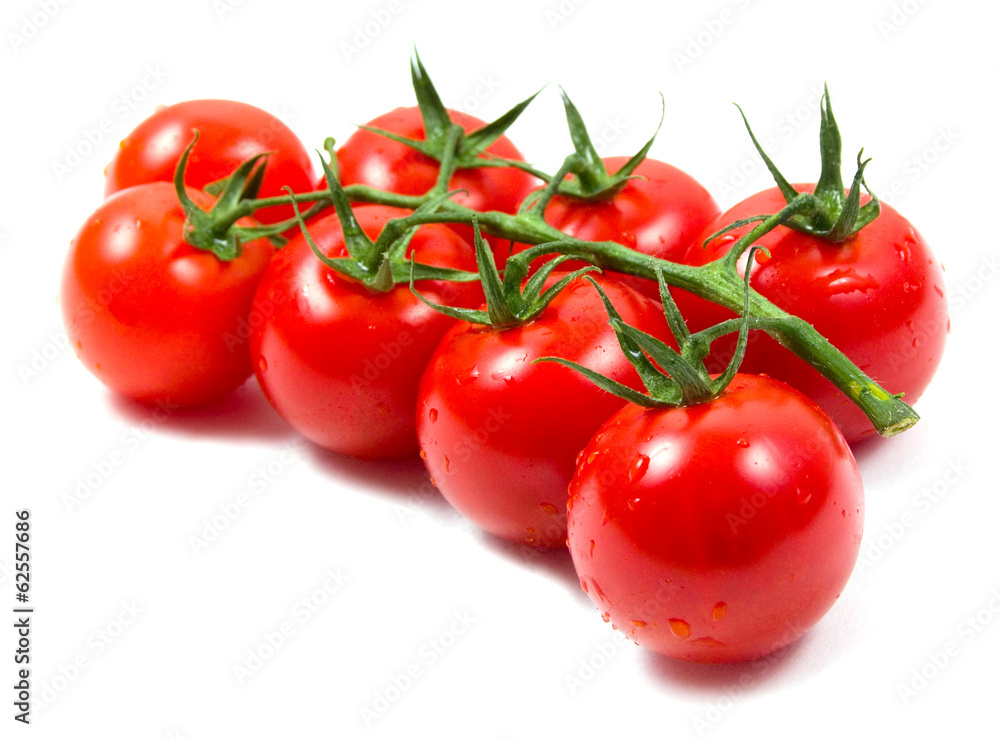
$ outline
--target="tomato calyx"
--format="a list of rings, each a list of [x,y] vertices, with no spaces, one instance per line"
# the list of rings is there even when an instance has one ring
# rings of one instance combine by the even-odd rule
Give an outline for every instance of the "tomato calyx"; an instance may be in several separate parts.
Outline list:
[[[590,272],[600,272],[599,268],[591,265],[566,274],[546,289],[545,283],[557,267],[573,257],[569,255],[563,255],[544,263],[532,276],[528,277],[532,254],[509,260],[501,277],[492,252],[482,238],[477,217],[473,216],[471,222],[473,227],[479,276],[486,299],[486,310],[480,310],[456,307],[432,303],[417,291],[411,278],[411,290],[423,302],[435,310],[451,317],[470,323],[502,329],[522,325],[531,321],[541,313],[561,291],[577,278]],[[554,242],[535,249],[535,253],[548,253],[549,248],[558,248],[559,242]]]
[[[499,139],[539,94],[540,90],[519,103],[495,120],[469,133],[453,122],[415,49],[411,59],[411,76],[413,87],[423,122],[425,139],[415,139],[375,127],[361,125],[360,128],[401,143],[439,162],[443,162],[447,156],[453,158],[453,170],[486,167],[509,167],[513,162],[487,154],[486,149]],[[454,135],[455,141],[449,140]]]
[[[811,195],[812,207],[788,220],[784,225],[792,229],[818,237],[832,243],[841,243],[877,218],[880,212],[880,201],[869,189],[864,179],[864,172],[871,159],[862,160],[863,148],[858,153],[857,166],[850,190],[846,195],[841,172],[842,156],[841,136],[831,106],[828,87],[824,83],[824,92],[820,101],[820,132],[821,174]],[[742,109],[737,105],[755,149],[759,153],[788,204],[805,194],[796,190],[781,173],[757,140]],[[862,186],[872,199],[862,207],[860,200]],[[734,224],[719,233],[745,225],[746,220],[738,225]]]
[[[212,253],[221,261],[230,262],[242,255],[242,244],[261,238],[270,238],[279,247],[286,241],[280,234],[297,223],[295,218],[266,225],[236,225],[237,221],[252,215],[257,209],[281,198],[257,199],[265,171],[267,154],[259,154],[245,161],[228,177],[209,185],[212,191],[205,191],[218,197],[212,207],[207,211],[198,206],[188,194],[184,180],[189,155],[199,137],[198,130],[180,157],[174,172],[173,185],[179,201],[185,213],[184,240],[192,246]],[[318,199],[307,212],[306,218],[327,204]]]
[[[674,349],[651,335],[625,323],[601,287],[592,278],[586,277],[599,293],[623,353],[637,371],[648,394],[644,394],[579,364],[559,357],[544,357],[534,360],[554,362],[575,370],[602,389],[636,405],[649,408],[662,408],[694,405],[711,401],[723,392],[736,375],[744,355],[752,322],[750,310],[749,267],[744,277],[744,308],[741,318],[726,322],[724,333],[710,329],[694,334],[690,333],[661,272],[658,276],[661,299],[667,323],[680,351]],[[739,333],[734,355],[723,373],[713,379],[704,364],[713,340],[733,331],[734,324]],[[751,253],[758,250],[763,247],[753,247]]]
[[[424,216],[435,211],[443,200],[449,199],[450,192],[428,200],[414,211],[412,215],[387,221],[375,241],[371,240],[357,221],[348,197],[329,164],[321,159],[331,199],[341,225],[348,256],[335,258],[327,257],[313,240],[298,207],[296,194],[287,190],[303,235],[316,257],[327,267],[360,282],[373,291],[388,292],[397,284],[408,283],[412,286],[414,280],[435,280],[470,282],[480,278],[477,273],[419,263],[405,258],[407,247],[418,228],[425,223]]]

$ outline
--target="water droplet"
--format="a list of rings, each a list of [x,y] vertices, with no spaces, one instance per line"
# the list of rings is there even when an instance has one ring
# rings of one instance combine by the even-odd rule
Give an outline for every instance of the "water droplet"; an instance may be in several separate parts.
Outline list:
[[[577,453],[576,458],[575,456],[574,465],[579,466],[582,460],[584,455],[585,449]]]
[[[419,454],[421,459],[426,460],[427,458],[427,454],[425,450],[421,449]]]
[[[451,471],[450,470],[450,461],[448,457],[444,455],[444,461],[445,469],[446,473]]]
[[[595,594],[597,595],[599,599],[605,602],[609,602],[607,598],[599,584],[595,579],[591,578],[591,583],[594,589]]]
[[[812,494],[811,492],[803,490],[797,487],[796,489],[797,503],[799,505],[806,505],[811,500]]]
[[[263,355],[258,360],[258,368],[261,373],[266,372],[268,367],[266,359]]]
[[[134,223],[135,228],[137,229],[141,229],[142,225],[142,221],[140,219],[136,219]]]
[[[650,461],[648,456],[643,454],[638,454],[633,460],[629,470],[629,480],[634,483],[642,478],[646,472]]]
[[[713,608],[712,613],[712,617],[714,621],[720,621],[724,619],[726,615],[727,611],[727,603],[720,601]]]
[[[640,501],[640,497],[635,497],[628,501],[627,505],[630,511],[634,511],[636,506]]]
[[[599,456],[600,452],[594,451],[588,455],[586,460],[588,464],[593,464],[597,457]]]
[[[938,295],[943,298],[945,295],[943,291],[940,286],[936,285],[935,284],[934,288]]]
[[[840,294],[858,291],[865,292],[879,287],[878,282],[870,275],[862,275],[852,268],[847,269],[836,269],[824,276],[830,294]]]
[[[606,623],[610,621],[610,613],[606,612],[602,612],[602,618],[604,621]]]
[[[842,517],[846,518],[847,517],[847,513],[845,508],[843,511],[842,509]]]
[[[693,645],[709,647],[723,647],[727,645],[711,637],[701,637],[690,642]]]
[[[595,544],[595,540],[590,540],[589,553],[590,557],[593,557],[594,555]]]
[[[580,578],[580,585],[584,592],[589,594],[589,591],[587,583],[585,578]]]
[[[428,417],[431,423],[435,423],[438,417],[438,413],[437,409],[431,408],[428,412]]]
[[[472,378],[478,378],[480,375],[479,369],[477,365],[475,365],[471,370],[468,375]]]
[[[690,627],[688,623],[682,619],[670,618],[668,622],[672,633],[679,638],[685,639],[690,636]]]
[[[541,503],[540,506],[543,511],[551,515],[557,515],[559,512],[558,507],[550,503]]]
[[[647,622],[640,620],[636,620],[634,619],[630,622],[637,628],[644,628],[648,626]]]
[[[749,447],[749,443],[746,439],[742,438],[741,438],[736,441],[737,446],[741,447],[742,448],[747,448]]]

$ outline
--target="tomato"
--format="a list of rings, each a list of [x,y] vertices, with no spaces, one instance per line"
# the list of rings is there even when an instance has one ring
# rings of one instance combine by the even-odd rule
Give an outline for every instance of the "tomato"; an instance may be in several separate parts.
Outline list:
[[[719,216],[719,207],[706,189],[692,177],[674,166],[654,159],[645,158],[632,173],[638,178],[628,180],[621,190],[608,200],[590,201],[556,194],[546,207],[545,218],[548,223],[571,236],[588,241],[613,241],[648,255],[676,262],[681,261],[688,247],[704,228]],[[636,278],[629,281],[651,297],[659,299],[658,285],[653,281]],[[602,159],[609,173],[614,174],[628,161],[628,157],[610,157]],[[515,253],[521,251],[527,246],[518,244],[514,248]]]
[[[190,405],[216,400],[244,382],[252,372],[243,328],[257,284],[274,249],[266,239],[244,243],[240,257],[224,262],[211,253],[189,245],[183,239],[185,214],[171,183],[142,184],[111,196],[89,217],[72,242],[63,273],[61,299],[63,318],[74,349],[86,368],[112,390],[142,402]],[[208,209],[215,200],[201,191],[189,190],[189,195],[197,206]],[[254,226],[252,219],[241,219],[236,225]]]
[[[397,193],[409,195],[422,195],[435,185],[439,170],[438,162],[408,146],[367,130],[359,129],[340,148],[337,153],[342,185],[362,184]],[[452,178],[448,188],[459,191],[454,195],[454,201],[479,211],[494,210],[514,214],[523,200],[540,182],[528,173],[512,168],[485,167],[474,169],[459,169]],[[373,120],[366,125],[417,140],[425,139],[424,124],[418,107],[400,107]],[[523,156],[506,136],[501,136],[485,151],[495,156],[513,160],[523,160]],[[453,122],[469,132],[482,127],[485,123],[474,116],[448,109],[448,114]],[[452,227],[472,244],[473,229],[465,224],[456,224]],[[506,252],[507,244],[486,237],[495,252]]]
[[[270,113],[248,104],[225,100],[193,100],[162,107],[141,123],[125,138],[105,171],[105,194],[109,195],[137,184],[159,181],[171,181],[180,156],[191,141],[196,128],[199,132],[199,139],[189,158],[185,179],[187,186],[198,188],[230,175],[240,163],[264,152],[270,152],[259,197],[284,196],[283,185],[298,193],[312,190],[315,177],[311,156],[294,132]],[[253,216],[262,223],[271,223],[293,217],[295,212],[289,205],[258,210]]]
[[[570,553],[583,588],[607,620],[641,646],[667,656],[699,662],[728,662],[760,657],[797,639],[830,609],[847,582],[859,552],[864,508],[861,477],[849,447],[830,419],[806,397],[783,383],[764,377],[739,374],[716,400],[686,407],[648,410],[629,403],[605,423],[580,455],[580,461],[569,488],[568,537]]]
[[[597,290],[583,280],[574,281],[533,321],[516,327],[500,329],[461,322],[450,329],[435,352],[421,381],[417,410],[417,432],[426,466],[440,492],[454,507],[486,531],[504,538],[542,548],[565,546],[566,491],[576,455],[602,423],[625,402],[601,390],[576,373],[551,363],[531,364],[542,356],[559,356],[577,362],[637,389],[642,387],[638,375],[622,354]],[[660,337],[668,335],[660,306],[624,284],[605,278],[596,278],[626,321]]]
[[[806,320],[874,380],[891,393],[904,393],[904,400],[912,405],[927,387],[939,363],[949,326],[943,271],[918,231],[891,206],[882,203],[881,216],[839,245],[780,226],[756,242],[771,254],[758,253],[752,265],[751,286],[779,307]],[[760,331],[752,333],[742,369],[750,373],[765,373],[794,386],[816,401],[835,421],[851,444],[877,433],[863,412],[815,369]],[[686,263],[700,266],[723,255],[750,225],[717,238],[702,249],[701,242],[724,225],[753,215],[779,212],[786,202],[776,187],[757,194],[731,208],[705,230],[683,258]],[[721,308],[677,290],[677,302],[694,332],[733,315]],[[734,341],[721,340],[714,345],[709,368],[719,372],[731,356]],[[811,191],[811,185],[795,185],[799,191]],[[743,273],[746,259],[738,267]]]
[[[317,444],[337,452],[361,458],[388,458],[416,452],[415,413],[418,381],[436,345],[454,321],[422,303],[404,283],[380,294],[322,264],[301,234],[285,245],[265,272],[251,310],[250,348],[257,380],[271,404],[295,429]],[[407,249],[419,262],[473,271],[477,268],[473,248],[448,227],[427,224],[416,231]],[[417,282],[422,294],[434,302],[473,308],[483,300],[479,283]],[[309,233],[324,254],[333,258],[347,256],[341,224],[335,213],[310,224]],[[381,206],[358,206],[354,213],[363,230],[374,240],[388,219],[404,216],[407,211]]]

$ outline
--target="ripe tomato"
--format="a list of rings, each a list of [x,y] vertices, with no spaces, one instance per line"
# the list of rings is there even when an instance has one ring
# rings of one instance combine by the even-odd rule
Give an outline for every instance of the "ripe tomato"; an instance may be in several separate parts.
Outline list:
[[[225,263],[209,252],[190,246],[183,239],[185,215],[172,184],[158,182],[136,186],[111,196],[89,217],[72,242],[62,278],[61,305],[67,332],[80,359],[95,376],[114,391],[145,403],[169,402],[176,405],[190,405],[218,399],[244,382],[251,373],[248,348],[240,335],[257,284],[274,249],[265,238],[243,244],[241,256]],[[192,190],[188,193],[197,206],[208,209],[215,200],[203,192]],[[255,221],[242,218],[236,225],[255,226]]]
[[[418,381],[438,341],[454,320],[437,312],[420,301],[403,283],[382,294],[327,267],[317,258],[301,234],[281,249],[265,272],[250,312],[250,347],[256,376],[271,405],[298,431],[316,443],[337,452],[361,458],[389,458],[417,451],[414,419]],[[428,224],[415,232],[406,252],[422,263],[474,271],[476,266],[473,248],[449,228]],[[435,302],[473,308],[483,300],[480,284],[424,281],[417,283],[422,293]],[[313,223],[308,230],[321,252],[332,258],[347,256],[341,224],[335,213]],[[374,240],[388,219],[404,216],[407,211],[381,206],[358,206],[354,213],[363,230]]]
[[[284,195],[283,185],[297,192],[311,191],[315,177],[311,156],[294,132],[270,113],[248,104],[225,100],[193,100],[162,107],[141,123],[125,138],[105,171],[105,196],[134,185],[157,181],[171,181],[180,156],[191,141],[195,129],[199,130],[199,139],[189,158],[185,179],[187,185],[198,188],[230,175],[240,163],[264,152],[270,152],[259,196],[266,197]],[[258,210],[253,216],[262,223],[271,223],[293,217],[295,212],[289,205]]]
[[[575,361],[637,389],[642,386],[636,371],[623,356],[597,290],[582,279],[570,284],[534,321],[505,330],[459,322],[444,335],[421,380],[417,412],[417,430],[425,465],[443,496],[457,509],[486,531],[504,538],[542,548],[565,546],[566,488],[573,471],[575,457],[597,428],[625,402],[597,388],[577,373],[551,363],[531,364],[542,356],[559,356]],[[597,277],[625,321],[662,338],[668,333],[660,306],[622,283]]]
[[[883,203],[881,216],[839,245],[780,226],[754,243],[770,251],[770,256],[759,251],[752,265],[751,286],[781,308],[806,320],[881,386],[893,393],[902,393],[911,406],[928,385],[940,361],[949,324],[942,269],[918,231],[893,208]],[[851,444],[876,433],[871,423],[855,405],[816,370],[762,332],[752,332],[742,368],[747,373],[765,373],[797,388],[816,401],[833,419]],[[727,224],[752,215],[778,212],[786,203],[778,188],[759,193],[734,206],[706,229],[685,255],[683,262],[699,266],[722,256],[751,225],[716,238],[702,249],[702,241]],[[718,306],[676,290],[677,302],[694,332],[733,315]],[[709,368],[720,372],[732,355],[734,341],[716,341]],[[795,185],[799,191],[811,191],[811,185]],[[745,258],[738,268],[745,269]]]
[[[640,645],[667,656],[699,662],[728,662],[760,657],[795,640],[821,618],[838,598],[854,566],[862,536],[863,494],[860,475],[848,445],[829,418],[800,392],[770,378],[740,374],[716,400],[687,407],[648,410],[629,403],[605,423],[584,450],[569,489],[568,546],[582,586],[607,620]]]
[[[557,194],[546,207],[545,218],[549,224],[576,238],[589,241],[613,241],[645,254],[677,262],[681,261],[688,247],[704,228],[719,216],[719,207],[706,189],[692,177],[673,165],[646,157],[633,172],[638,178],[628,180],[622,189],[610,199],[601,201],[587,201]],[[627,280],[655,299],[659,299],[658,286],[654,281],[635,278]],[[602,159],[608,172],[614,174],[628,161],[628,157],[610,157]],[[522,251],[526,246],[518,244],[514,248],[515,252]]]
[[[397,193],[409,195],[421,195],[433,187],[438,177],[439,167],[435,160],[403,144],[367,130],[358,129],[337,152],[341,183],[345,185],[362,184]],[[457,191],[454,201],[479,211],[494,210],[515,214],[523,199],[541,183],[527,172],[511,168],[488,167],[475,169],[459,169],[452,178],[449,188]],[[371,121],[368,126],[380,129],[418,140],[426,138],[419,107],[400,107]],[[506,136],[500,136],[485,152],[507,159],[523,160],[523,156]],[[468,132],[482,127],[484,122],[473,116],[449,108],[448,113],[452,121]],[[465,224],[456,224],[452,227],[473,244],[473,229]],[[499,246],[486,237],[495,252],[506,250],[506,242]]]

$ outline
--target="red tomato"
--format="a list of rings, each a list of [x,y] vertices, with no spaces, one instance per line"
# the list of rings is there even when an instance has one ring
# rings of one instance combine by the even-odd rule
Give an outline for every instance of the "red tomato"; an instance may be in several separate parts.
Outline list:
[[[342,185],[362,184],[397,193],[409,195],[422,195],[435,185],[440,167],[435,160],[405,145],[364,129],[358,129],[337,152]],[[522,200],[540,184],[535,177],[518,169],[489,167],[474,169],[463,169],[456,172],[448,186],[453,190],[460,190],[454,197],[455,201],[477,211],[494,210],[515,214]],[[426,138],[419,107],[401,107],[374,119],[367,125],[418,140]],[[498,157],[523,161],[522,155],[506,136],[501,136],[485,151]],[[468,114],[448,109],[451,120],[468,132],[482,127],[484,122]],[[473,244],[473,229],[463,224],[456,224],[453,228]],[[496,252],[506,252],[507,242],[502,244],[490,237],[486,237]]]
[[[615,196],[608,200],[592,202],[561,195],[554,196],[544,211],[546,222],[571,236],[588,241],[613,241],[645,254],[677,262],[681,261],[688,247],[704,228],[719,216],[720,209],[707,190],[692,177],[674,166],[654,159],[647,158],[633,171],[639,178],[629,180]],[[657,282],[636,278],[628,280],[651,297],[659,299]],[[610,157],[603,160],[609,173],[614,174],[628,161],[628,157]],[[515,252],[523,251],[527,246],[519,244],[514,247]]]
[[[212,253],[192,247],[183,240],[185,215],[172,185],[158,182],[133,187],[109,197],[85,223],[72,242],[62,278],[61,305],[67,331],[76,352],[88,370],[112,390],[145,403],[168,402],[177,405],[190,405],[218,399],[243,383],[252,372],[243,324],[249,311],[255,288],[274,249],[263,239],[243,244],[241,257],[223,263]],[[188,194],[198,206],[207,210],[215,200],[203,192],[191,190]],[[251,219],[242,219],[236,225],[255,226]]]
[[[848,581],[860,547],[863,517],[862,478],[847,444],[829,418],[805,396],[784,384],[761,376],[739,375],[715,401],[687,407],[648,410],[629,403],[608,421],[585,448],[569,488],[568,542],[581,585],[608,621],[640,645],[667,656],[699,662],[728,662],[760,657],[797,639],[829,610]]]
[[[315,177],[311,156],[297,136],[282,122],[268,112],[247,104],[228,100],[194,100],[161,107],[126,136],[106,170],[105,194],[109,195],[132,185],[157,181],[172,181],[179,158],[190,143],[195,129],[199,130],[199,139],[188,160],[185,181],[188,186],[199,188],[230,175],[239,164],[261,153],[270,152],[259,197],[284,196],[283,185],[298,193],[311,191]],[[262,223],[271,223],[294,217],[294,211],[289,205],[258,210],[254,217]]]
[[[770,256],[759,251],[752,267],[751,286],[779,307],[807,321],[873,379],[891,393],[904,393],[906,402],[913,404],[927,387],[940,361],[949,324],[942,268],[914,227],[884,202],[880,216],[842,244],[835,244],[780,226],[755,243],[768,249]],[[761,332],[752,332],[742,368],[747,373],[765,373],[790,384],[811,397],[832,417],[850,443],[877,433],[863,412],[815,369]],[[753,215],[779,212],[786,202],[776,188],[756,194],[730,209],[704,231],[682,260],[691,265],[702,265],[723,255],[749,227],[741,228],[713,240],[705,249],[700,244],[723,225]],[[727,310],[678,290],[676,299],[693,332],[732,316]],[[709,366],[712,371],[721,371],[732,355],[734,340],[716,342]],[[795,185],[799,191],[811,191],[811,185]],[[738,269],[745,270],[745,258]]]
[[[643,385],[621,351],[598,292],[582,279],[571,284],[533,322],[504,330],[458,322],[444,337],[421,380],[417,414],[417,431],[426,465],[440,492],[452,505],[486,531],[507,539],[543,548],[565,546],[566,488],[574,468],[574,458],[595,431],[624,401],[601,390],[575,372],[552,363],[531,364],[537,357],[556,356],[575,361],[639,390]],[[661,338],[668,334],[661,307],[624,284],[596,277],[626,322]]]
[[[323,265],[301,235],[284,246],[267,269],[253,302],[250,344],[255,373],[266,396],[279,414],[308,439],[334,451],[361,458],[389,458],[417,451],[414,419],[418,381],[439,339],[455,321],[431,309],[414,296],[405,283],[381,294]],[[474,271],[476,267],[473,248],[450,229],[434,224],[421,227],[410,240],[407,253],[422,263]],[[477,306],[483,298],[479,283],[417,282],[420,292],[433,302],[468,307]],[[311,225],[308,231],[324,254],[333,258],[348,256],[338,216],[332,214]],[[359,225],[374,240],[387,220],[405,215],[405,210],[373,205],[354,208]]]

